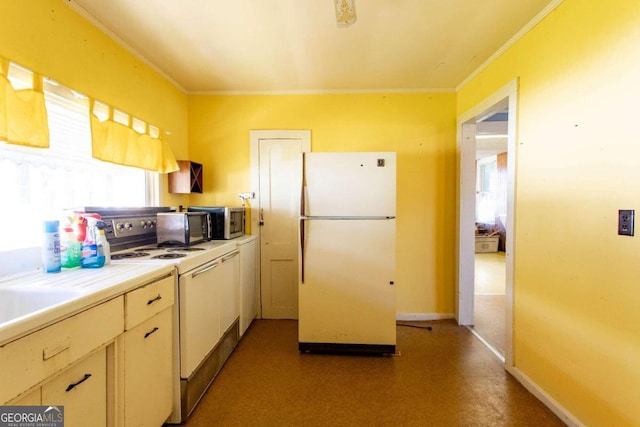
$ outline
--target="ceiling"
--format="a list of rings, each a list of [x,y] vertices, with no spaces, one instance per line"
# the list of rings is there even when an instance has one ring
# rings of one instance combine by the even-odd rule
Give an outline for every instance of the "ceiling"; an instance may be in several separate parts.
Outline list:
[[[70,5],[168,78],[186,93],[259,93],[453,90],[550,4],[549,0],[355,0],[356,22],[347,27],[339,27],[336,22],[334,0],[67,0]]]

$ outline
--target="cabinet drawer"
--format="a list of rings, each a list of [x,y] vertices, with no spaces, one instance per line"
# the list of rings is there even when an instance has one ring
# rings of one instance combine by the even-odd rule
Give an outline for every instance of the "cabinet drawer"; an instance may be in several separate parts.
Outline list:
[[[0,376],[0,403],[3,403],[65,368],[88,353],[112,340],[124,331],[124,297],[119,297],[63,320],[0,348],[0,365],[2,369]]]
[[[125,330],[129,330],[168,307],[172,306],[174,302],[175,276],[171,276],[130,292],[125,295]]]
[[[70,367],[42,387],[42,405],[53,406],[64,406],[64,427],[80,427],[89,425],[97,427],[107,426],[107,374],[106,349],[102,348],[87,358]]]

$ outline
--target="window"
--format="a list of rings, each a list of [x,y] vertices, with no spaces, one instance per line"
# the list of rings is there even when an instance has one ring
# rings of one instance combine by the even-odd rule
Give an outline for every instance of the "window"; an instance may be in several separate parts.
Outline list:
[[[12,145],[0,142],[0,200],[2,204],[0,211],[0,251],[40,246],[42,220],[48,218],[59,218],[64,210],[86,206],[142,206],[155,204],[146,194],[157,193],[158,174],[135,168],[117,165],[91,158],[91,134],[89,120],[89,102],[85,97],[55,82],[45,80],[44,87],[50,134],[50,149],[37,149]],[[9,79],[15,88],[31,87],[31,73],[12,64],[9,74]]]
[[[476,222],[487,224],[495,224],[497,213],[497,159],[496,155],[477,160],[476,207]]]

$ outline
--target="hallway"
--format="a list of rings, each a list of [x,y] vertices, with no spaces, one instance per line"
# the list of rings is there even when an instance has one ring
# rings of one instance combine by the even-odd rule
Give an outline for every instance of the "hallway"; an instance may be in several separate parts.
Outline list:
[[[558,418],[505,371],[498,359],[464,327],[457,326],[454,321],[413,322],[410,326],[398,326],[397,355],[386,357],[368,357],[300,354],[297,349],[297,321],[255,320],[187,423],[186,427],[237,426],[535,426],[564,426]]]

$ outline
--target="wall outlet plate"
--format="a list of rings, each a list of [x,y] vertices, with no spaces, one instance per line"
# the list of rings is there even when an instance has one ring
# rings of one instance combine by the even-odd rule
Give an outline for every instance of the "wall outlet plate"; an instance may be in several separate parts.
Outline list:
[[[634,210],[618,210],[618,235],[633,236],[634,234]]]

